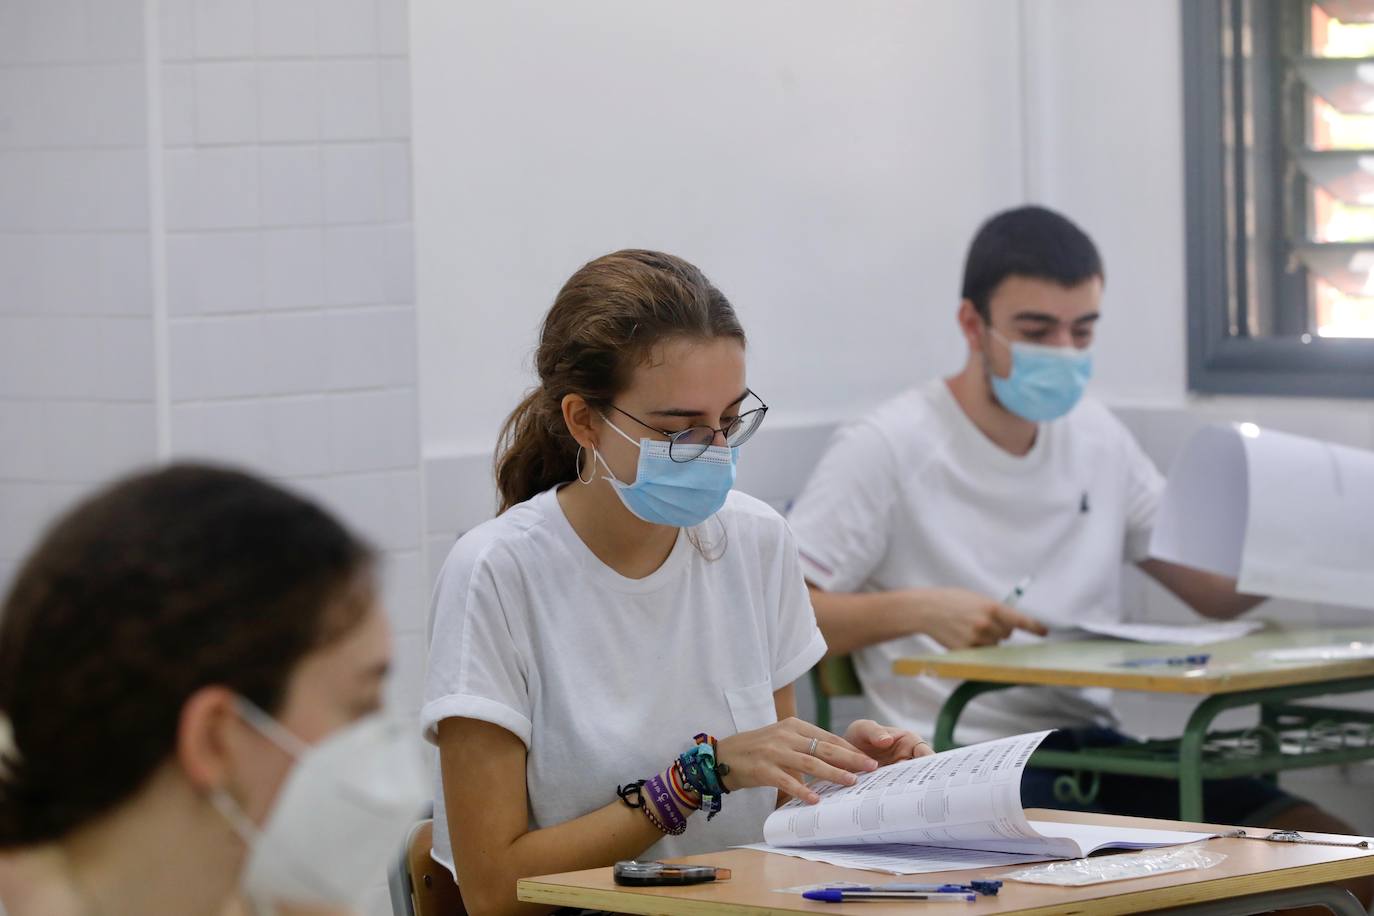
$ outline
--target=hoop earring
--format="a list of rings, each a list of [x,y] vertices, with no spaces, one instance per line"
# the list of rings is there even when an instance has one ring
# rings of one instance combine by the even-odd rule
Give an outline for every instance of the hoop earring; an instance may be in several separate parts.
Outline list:
[[[595,468],[596,450],[593,448],[593,460],[591,470],[591,476],[585,480],[582,476],[581,469],[581,460],[584,450],[583,446],[579,445],[575,461],[575,469],[578,481],[584,485],[590,485],[595,481],[596,475]]]

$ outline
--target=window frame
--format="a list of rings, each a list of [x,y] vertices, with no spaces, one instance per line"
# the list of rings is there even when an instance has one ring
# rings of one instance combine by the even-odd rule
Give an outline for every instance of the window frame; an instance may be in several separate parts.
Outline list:
[[[1188,378],[1188,388],[1197,393],[1374,398],[1374,339],[1324,338],[1295,330],[1296,302],[1302,302],[1301,325],[1305,330],[1310,307],[1306,270],[1291,264],[1286,248],[1296,212],[1306,227],[1306,189],[1300,174],[1285,182],[1279,106],[1302,101],[1282,98],[1283,74],[1277,56],[1228,59],[1223,44],[1243,21],[1250,26],[1253,46],[1273,49],[1280,37],[1279,18],[1305,8],[1308,0],[1180,0],[1183,60]],[[1255,107],[1255,121],[1245,124],[1245,99],[1233,104],[1251,82],[1269,87],[1268,104]],[[1247,319],[1259,309],[1271,310],[1275,336],[1248,336]],[[1257,227],[1252,239],[1232,228],[1249,220]],[[1248,143],[1239,142],[1247,127],[1254,132]],[[1286,187],[1297,188],[1286,201]]]

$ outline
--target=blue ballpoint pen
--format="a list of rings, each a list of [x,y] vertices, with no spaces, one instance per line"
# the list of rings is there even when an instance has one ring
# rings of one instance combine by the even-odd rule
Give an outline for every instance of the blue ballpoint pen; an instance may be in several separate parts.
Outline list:
[[[936,884],[905,883],[901,882],[869,886],[853,886],[847,885],[824,889],[847,891],[919,893],[951,893],[966,894],[972,892],[979,892],[995,896],[1002,883],[994,880],[980,880],[965,884],[946,883]]]
[[[954,893],[938,892],[927,893],[910,891],[884,890],[858,890],[846,888],[827,888],[815,890],[805,891],[802,896],[806,899],[824,902],[841,903],[868,900],[903,900],[933,902],[970,902],[977,900],[977,895],[970,892],[962,892]]]

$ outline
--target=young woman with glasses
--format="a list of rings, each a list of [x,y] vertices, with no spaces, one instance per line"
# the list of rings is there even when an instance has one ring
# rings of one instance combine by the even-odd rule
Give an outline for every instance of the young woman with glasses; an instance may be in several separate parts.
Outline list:
[[[423,725],[440,752],[434,857],[455,871],[469,913],[541,912],[516,902],[515,882],[523,876],[603,866],[621,859],[685,855],[757,840],[780,794],[818,802],[803,780],[813,777],[845,783],[880,765],[930,752],[920,737],[862,719],[839,738],[796,718],[793,682],[825,654],[789,530],[780,516],[764,504],[731,489],[741,448],[759,428],[768,408],[746,385],[744,333],[729,302],[694,266],[668,254],[627,249],[590,262],[568,279],[543,324],[537,355],[538,384],[508,419],[496,463],[502,514],[459,539],[437,584]]]

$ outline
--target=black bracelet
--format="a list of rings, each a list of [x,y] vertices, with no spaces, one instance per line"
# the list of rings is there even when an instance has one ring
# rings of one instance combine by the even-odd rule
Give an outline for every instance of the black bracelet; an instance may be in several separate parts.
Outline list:
[[[645,808],[642,796],[642,788],[647,781],[642,779],[624,786],[617,786],[616,794],[627,807],[634,809],[641,809]]]

